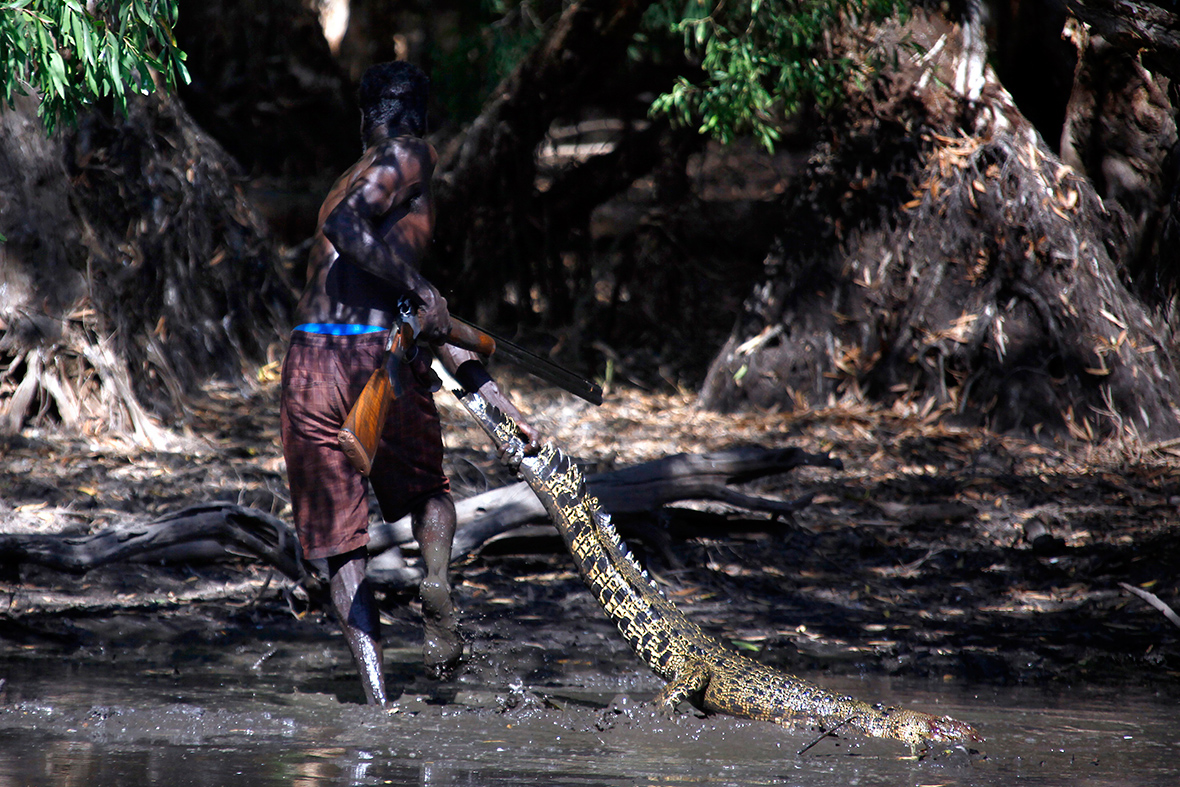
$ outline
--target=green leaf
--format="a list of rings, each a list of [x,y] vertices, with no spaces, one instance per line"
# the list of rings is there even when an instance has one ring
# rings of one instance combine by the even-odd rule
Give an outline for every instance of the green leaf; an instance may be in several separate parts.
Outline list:
[[[187,84],[191,82],[191,77],[184,62],[188,58],[185,52],[178,50],[173,50],[173,54],[172,65],[176,72],[184,83]]]
[[[155,88],[151,69],[157,70],[164,85],[174,87],[177,74],[189,78],[183,63],[185,54],[178,49],[170,26],[176,19],[179,0],[128,0],[98,3],[94,14],[89,13],[81,0],[10,0],[0,3],[0,76],[5,104],[9,104],[29,86],[41,97],[40,113],[48,130],[59,120],[72,120],[79,107],[100,96],[112,96],[117,110],[125,111],[127,87],[144,93]]]
[[[844,56],[833,59],[824,40],[829,31],[843,24],[861,25],[904,11],[906,0],[697,0],[679,7],[674,0],[662,0],[661,18],[667,19],[667,29],[683,36],[687,57],[699,62],[704,75],[697,91],[675,85],[667,94],[671,100],[658,100],[652,103],[652,113],[699,124],[701,130],[724,142],[747,132],[769,149],[780,136],[779,123],[807,101],[826,111],[842,100],[846,82],[850,87],[862,76]]]
[[[103,54],[106,64],[106,71],[112,91],[117,95],[123,95],[123,79],[121,71],[122,52],[119,40],[112,32],[108,30],[105,37]]]
[[[143,0],[134,0],[132,4],[136,14],[143,25],[150,28],[154,27],[154,20],[148,12],[144,5]]]
[[[86,61],[85,53],[89,39],[82,16],[77,13],[69,14],[70,30],[73,37],[74,45],[77,55]]]
[[[67,85],[66,70],[64,61],[57,51],[53,51],[49,53],[47,67],[47,71],[49,75],[54,92],[60,97],[64,99],[66,97]]]

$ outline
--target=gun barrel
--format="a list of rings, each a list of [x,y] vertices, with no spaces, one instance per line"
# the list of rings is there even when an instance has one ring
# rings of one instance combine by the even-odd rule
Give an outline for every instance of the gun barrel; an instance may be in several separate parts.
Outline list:
[[[452,325],[467,329],[483,336],[489,340],[495,353],[537,377],[561,388],[597,406],[603,403],[603,393],[600,386],[552,362],[529,351],[510,341],[489,332],[451,314]],[[456,345],[479,352],[483,352],[458,342],[452,342]],[[453,326],[452,335],[456,332]]]
[[[487,356],[494,354],[497,349],[497,341],[489,334],[471,324],[456,318],[452,315],[452,326],[447,338],[447,342],[456,346]]]

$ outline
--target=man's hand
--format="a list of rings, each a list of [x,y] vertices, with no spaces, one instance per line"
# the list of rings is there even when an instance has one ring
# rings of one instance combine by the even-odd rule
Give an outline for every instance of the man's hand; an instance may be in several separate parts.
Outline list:
[[[496,406],[516,424],[518,434],[524,443],[520,448],[514,449],[504,446],[498,449],[500,461],[515,476],[519,474],[520,466],[526,456],[534,456],[540,451],[542,440],[541,433],[528,423],[519,411],[499,390],[494,381],[490,381],[479,389],[485,399]]]
[[[518,432],[524,442],[523,446],[519,448],[511,448],[506,445],[498,449],[499,458],[501,462],[513,476],[518,476],[521,464],[526,456],[534,456],[539,452],[541,445],[541,434],[534,428],[519,417],[519,411],[514,419]]]
[[[525,420],[524,416],[500,390],[493,380],[487,378],[486,382],[479,386],[478,390],[485,400],[499,409],[516,424],[518,434],[524,444],[518,449],[513,450],[505,446],[498,450],[500,460],[514,476],[518,475],[520,466],[526,456],[534,456],[540,451],[543,437],[540,432]]]
[[[524,440],[524,454],[528,456],[536,455],[540,451],[542,440],[542,434],[531,425],[524,421],[519,419],[516,421],[519,434]]]
[[[439,358],[465,391],[477,392],[491,405],[497,408],[515,423],[523,445],[519,450],[510,450],[505,447],[499,449],[500,460],[516,475],[524,457],[536,455],[540,450],[542,442],[542,434],[530,424],[491,378],[475,353],[449,344],[439,346]]]
[[[437,343],[444,341],[451,330],[451,319],[445,298],[432,285],[426,284],[425,286],[415,290],[415,294],[422,303],[418,316],[421,328],[422,338],[430,342]]]

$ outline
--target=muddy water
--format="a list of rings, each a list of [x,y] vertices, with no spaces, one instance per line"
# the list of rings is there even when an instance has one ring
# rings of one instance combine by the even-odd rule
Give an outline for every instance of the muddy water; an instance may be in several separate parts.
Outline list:
[[[194,645],[159,654],[49,658],[9,650],[0,660],[0,786],[258,785],[764,785],[1180,785],[1180,719],[1175,698],[1143,690],[998,688],[897,680],[809,677],[861,696],[949,713],[974,723],[988,738],[976,753],[952,748],[918,760],[897,743],[830,737],[799,755],[816,734],[727,718],[659,717],[642,704],[659,688],[654,678],[622,656],[606,670],[589,654],[577,669],[578,654],[543,653],[534,661],[550,663],[543,677],[520,656],[525,646],[475,653],[465,674],[453,684],[431,684],[420,674],[414,649],[386,653],[391,688],[402,693],[395,713],[387,714],[361,706],[346,652],[336,640],[259,642],[215,649]]]

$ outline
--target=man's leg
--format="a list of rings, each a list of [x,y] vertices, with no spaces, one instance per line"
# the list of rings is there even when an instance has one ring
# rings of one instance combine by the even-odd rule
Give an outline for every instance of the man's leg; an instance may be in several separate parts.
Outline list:
[[[411,517],[414,536],[418,542],[427,572],[419,587],[424,621],[424,661],[428,671],[436,677],[446,677],[455,669],[462,655],[462,645],[458,631],[458,622],[452,601],[448,571],[456,520],[454,503],[450,494],[444,493],[428,499],[412,512]]]
[[[367,556],[365,547],[327,558],[331,601],[336,616],[353,656],[368,704],[382,706],[386,704],[379,613],[370,584],[365,576]]]

